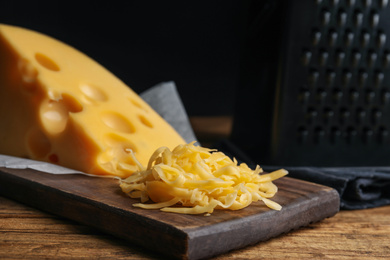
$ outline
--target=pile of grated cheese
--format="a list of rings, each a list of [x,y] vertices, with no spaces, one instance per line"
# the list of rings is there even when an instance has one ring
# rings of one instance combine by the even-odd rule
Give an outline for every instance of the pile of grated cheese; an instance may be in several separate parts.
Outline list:
[[[133,206],[148,209],[159,209],[166,212],[189,214],[210,214],[216,209],[238,210],[246,207],[252,203],[261,200],[271,209],[280,210],[281,206],[277,203],[269,199],[275,195],[278,189],[272,181],[285,176],[288,172],[282,169],[262,175],[262,169],[258,166],[253,171],[244,163],[238,164],[236,160],[232,160],[222,152],[194,145],[195,141],[189,144],[179,145],[173,150],[163,147],[157,149],[151,157],[146,169],[140,164],[141,170],[120,182],[121,189],[132,198],[141,198],[141,203],[132,204]],[[155,203],[145,203],[150,199]]]

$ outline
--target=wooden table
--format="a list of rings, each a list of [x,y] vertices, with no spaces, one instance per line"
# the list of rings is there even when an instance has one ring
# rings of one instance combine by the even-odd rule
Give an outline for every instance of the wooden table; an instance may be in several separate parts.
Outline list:
[[[5,198],[0,196],[0,259],[78,258],[135,259],[159,259],[159,256],[135,246],[130,245],[125,241],[60,217],[48,214]],[[337,259],[367,259],[390,258],[390,206],[378,208],[352,211],[341,211],[333,217],[297,230],[262,243],[216,257],[217,260],[230,259],[279,259],[283,258],[296,259],[318,259],[322,258]]]
[[[0,259],[38,259],[42,258],[53,259],[85,258],[90,259],[98,258],[115,259],[161,259],[159,255],[130,244],[123,240],[100,232],[94,229],[60,217],[43,212],[0,196]],[[296,259],[367,259],[390,258],[390,206],[378,208],[352,211],[341,211],[333,217],[307,226],[262,243],[216,257],[213,259],[279,259],[283,258]],[[226,135],[228,131],[211,127],[202,129],[201,133],[207,135],[208,129],[217,129],[215,137]],[[199,132],[198,124],[202,127],[202,120],[193,119],[194,127]],[[222,120],[227,128],[231,126],[230,121]],[[218,126],[222,125],[220,121],[216,120]]]

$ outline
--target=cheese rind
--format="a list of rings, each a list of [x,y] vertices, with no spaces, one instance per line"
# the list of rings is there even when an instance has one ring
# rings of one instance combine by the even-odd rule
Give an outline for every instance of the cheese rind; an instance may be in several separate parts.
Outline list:
[[[109,174],[124,177],[132,173],[124,164],[135,165],[126,149],[132,149],[138,161],[146,165],[151,154],[160,146],[174,147],[185,142],[175,130],[132,90],[102,66],[81,52],[53,38],[27,29],[0,24],[0,153],[56,163],[63,166],[94,174]]]

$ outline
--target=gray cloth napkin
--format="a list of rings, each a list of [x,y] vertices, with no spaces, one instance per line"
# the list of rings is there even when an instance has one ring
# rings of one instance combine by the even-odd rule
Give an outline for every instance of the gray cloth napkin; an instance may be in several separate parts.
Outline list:
[[[292,177],[309,181],[328,186],[337,190],[341,197],[340,206],[343,209],[360,209],[376,207],[390,204],[390,167],[305,167],[290,167],[286,166],[285,169],[289,171],[289,176]],[[272,170],[282,168],[279,166],[263,166],[264,170]]]
[[[140,96],[176,130],[185,140],[187,142],[197,141],[195,135],[191,126],[184,106],[181,100],[175,84],[173,81],[161,83],[151,88],[140,94]]]
[[[268,172],[283,168],[289,172],[289,177],[300,179],[312,182],[331,187],[338,191],[340,198],[340,205],[341,209],[360,209],[376,207],[390,204],[390,167],[313,167],[309,166],[305,167],[292,167],[281,165],[260,165],[264,170]],[[243,151],[228,140],[222,140],[214,146],[215,148],[224,152],[231,157],[235,157],[239,162],[245,162],[251,167],[255,167],[256,163]]]

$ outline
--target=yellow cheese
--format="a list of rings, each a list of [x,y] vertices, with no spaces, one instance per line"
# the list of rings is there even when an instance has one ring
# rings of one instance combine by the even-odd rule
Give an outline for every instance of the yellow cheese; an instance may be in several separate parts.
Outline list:
[[[22,28],[0,24],[0,153],[50,162],[89,173],[101,175],[109,174],[124,177],[139,169],[128,149],[132,150],[140,163],[146,165],[150,156],[158,147],[167,146],[172,148],[185,142],[180,135],[131,89],[102,66],[81,52],[57,40],[42,34]]]
[[[120,186],[123,192],[127,194],[132,198],[140,198],[142,203],[133,204],[133,206],[148,209],[158,209],[169,212],[188,214],[210,214],[216,209],[239,210],[248,206],[253,202],[261,201],[270,208],[281,211],[282,206],[271,200],[278,190],[277,186],[272,182],[288,174],[287,170],[281,169],[264,175],[259,165],[255,170],[250,169],[245,163],[238,164],[236,160],[232,160],[223,153],[189,143],[175,147],[173,151],[166,147],[162,147],[156,150],[151,157],[146,169],[138,172],[121,181]],[[156,203],[145,204],[150,199]]]

